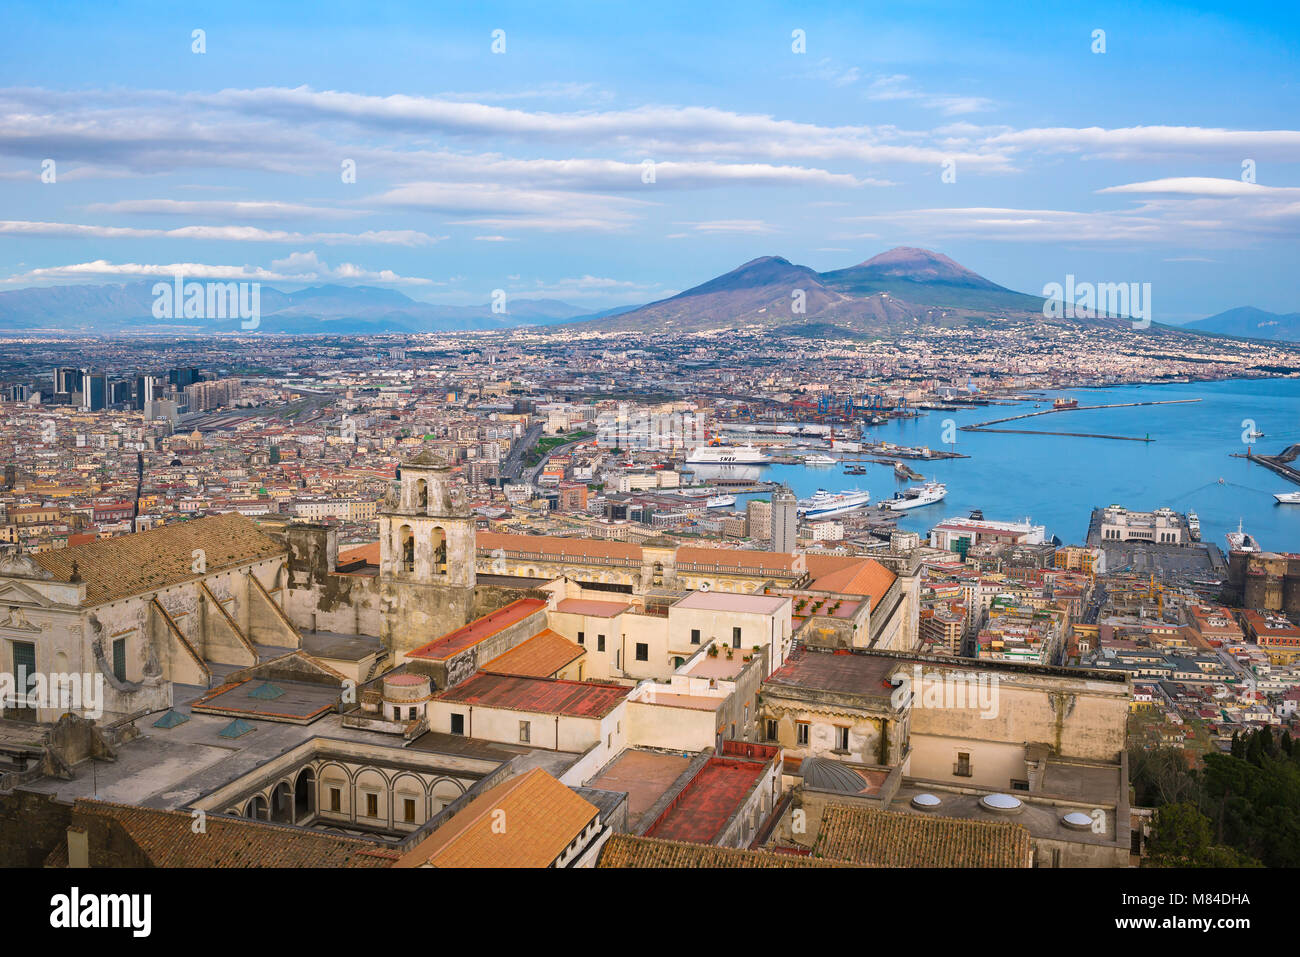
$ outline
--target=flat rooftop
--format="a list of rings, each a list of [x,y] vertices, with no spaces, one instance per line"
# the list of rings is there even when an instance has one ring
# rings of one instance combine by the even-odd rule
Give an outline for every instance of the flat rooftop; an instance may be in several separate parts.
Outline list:
[[[220,686],[193,703],[192,708],[195,712],[223,714],[232,717],[301,723],[308,723],[335,709],[340,696],[340,687],[336,685],[252,678],[227,686]]]
[[[677,782],[691,764],[693,756],[689,754],[636,749],[626,749],[588,783],[589,788],[628,793],[629,829],[636,834],[643,817]]]
[[[646,832],[646,836],[708,844],[712,842],[763,773],[764,764],[757,762],[712,757],[687,786],[671,808]]]
[[[560,613],[581,615],[591,617],[614,617],[626,611],[632,607],[629,603],[613,601],[571,598],[566,598],[557,603],[555,610]]]
[[[620,685],[496,674],[480,672],[463,682],[435,696],[436,700],[530,712],[594,718],[603,717],[626,699],[631,689]]]
[[[373,654],[381,653],[386,649],[383,641],[377,637],[361,635],[352,635],[330,632],[305,632],[302,637],[302,649],[314,657],[344,661],[359,661]]]
[[[548,603],[542,599],[525,598],[517,600],[487,615],[477,619],[408,653],[407,657],[441,660],[445,660],[544,609]]]
[[[821,652],[802,649],[790,656],[784,664],[767,678],[765,683],[797,686],[818,690],[890,697],[893,690],[887,679],[891,673],[904,664],[900,659],[884,656]]]
[[[743,660],[743,655],[734,655],[731,659],[721,653],[716,656],[703,655],[686,673],[693,677],[716,679],[731,680],[737,677],[749,663]]]
[[[697,591],[692,592],[672,606],[678,608],[761,614],[775,614],[790,600],[783,596],[774,596],[731,594],[712,591]]]

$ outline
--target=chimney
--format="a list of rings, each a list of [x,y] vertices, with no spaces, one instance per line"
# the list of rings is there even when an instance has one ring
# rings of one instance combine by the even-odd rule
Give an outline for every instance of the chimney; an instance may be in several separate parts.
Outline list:
[[[90,868],[88,831],[84,828],[73,825],[67,828],[68,868]]]

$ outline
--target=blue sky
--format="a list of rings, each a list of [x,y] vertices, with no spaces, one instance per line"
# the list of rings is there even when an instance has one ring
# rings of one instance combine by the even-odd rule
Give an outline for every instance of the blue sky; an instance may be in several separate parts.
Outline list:
[[[190,276],[249,277],[288,288],[331,281],[386,285],[430,302],[483,303],[499,287],[516,296],[557,298],[594,309],[668,296],[760,255],[776,254],[820,270],[845,267],[899,244],[934,248],[1002,284],[1033,293],[1071,273],[1084,280],[1151,282],[1155,320],[1181,322],[1247,303],[1276,311],[1300,311],[1300,86],[1297,82],[1300,16],[1293,5],[1005,4],[986,11],[960,4],[524,3],[232,5],[8,3],[0,52],[0,290],[54,282],[117,282],[168,274],[180,263]],[[193,53],[193,30],[205,30],[206,53]],[[54,160],[55,183],[41,181],[42,161]],[[1092,53],[1094,30],[1105,30],[1105,53]],[[504,30],[505,53],[492,53],[493,31]],[[356,162],[355,182],[343,183],[343,161]],[[792,31],[803,30],[806,52],[793,51]],[[1255,183],[1242,181],[1244,161],[1254,161]]]

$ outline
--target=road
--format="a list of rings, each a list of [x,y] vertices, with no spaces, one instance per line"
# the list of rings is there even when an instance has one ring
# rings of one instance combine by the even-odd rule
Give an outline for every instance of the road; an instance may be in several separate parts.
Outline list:
[[[523,467],[524,456],[540,439],[543,429],[542,424],[535,424],[513,444],[500,470],[501,477],[507,481],[514,482],[518,479]]]

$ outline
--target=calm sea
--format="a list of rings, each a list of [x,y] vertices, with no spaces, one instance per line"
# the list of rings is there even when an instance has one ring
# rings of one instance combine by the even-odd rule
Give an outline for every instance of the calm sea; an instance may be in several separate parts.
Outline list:
[[[1300,551],[1300,505],[1276,505],[1272,493],[1300,489],[1261,466],[1230,456],[1246,449],[1242,434],[1250,426],[1264,433],[1255,448],[1271,455],[1300,440],[1300,380],[1280,379],[1082,389],[1049,393],[1040,401],[1045,409],[1057,395],[1076,399],[1083,405],[1200,398],[1196,403],[1053,413],[996,427],[1152,437],[1151,443],[1059,436],[956,432],[956,446],[943,445],[945,419],[959,426],[1034,410],[1034,402],[974,407],[956,412],[930,412],[867,429],[867,438],[903,445],[953,449],[972,458],[933,462],[908,461],[913,469],[948,486],[949,494],[943,503],[909,512],[898,525],[923,533],[943,518],[963,517],[978,507],[988,519],[1019,519],[1028,516],[1067,543],[1083,543],[1092,508],[1117,503],[1139,511],[1165,506],[1199,513],[1203,539],[1226,549],[1224,534],[1241,524],[1268,550]],[[833,491],[866,487],[876,502],[913,483],[896,479],[891,468],[865,462],[866,476],[844,476],[842,467],[764,466],[762,478],[787,482],[801,498],[822,487]]]

